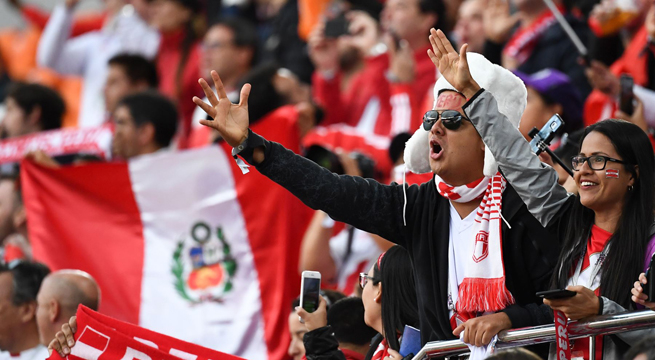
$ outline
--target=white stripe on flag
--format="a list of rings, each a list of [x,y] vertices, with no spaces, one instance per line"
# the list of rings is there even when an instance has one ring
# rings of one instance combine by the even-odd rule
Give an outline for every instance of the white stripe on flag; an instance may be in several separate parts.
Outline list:
[[[175,153],[164,152],[138,158],[129,163],[132,186],[141,215],[145,248],[139,325],[193,343],[249,359],[267,359],[267,349],[265,344],[260,289],[244,218],[235,192],[233,175],[225,153],[215,145],[206,148]],[[219,239],[219,227],[222,231],[224,242]]]

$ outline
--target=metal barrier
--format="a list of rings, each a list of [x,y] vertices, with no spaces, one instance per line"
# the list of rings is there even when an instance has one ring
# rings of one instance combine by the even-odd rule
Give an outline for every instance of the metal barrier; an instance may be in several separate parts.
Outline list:
[[[593,347],[595,343],[593,340],[596,335],[604,335],[650,328],[655,328],[655,311],[646,310],[610,315],[603,315],[591,317],[584,321],[570,322],[568,326],[569,338],[574,339],[590,337],[590,354],[595,353]],[[555,342],[555,324],[501,331],[498,335],[498,340],[495,345],[496,349],[516,347],[551,342]],[[428,342],[412,360],[422,360],[428,358],[462,354],[469,352],[468,346],[459,340]]]

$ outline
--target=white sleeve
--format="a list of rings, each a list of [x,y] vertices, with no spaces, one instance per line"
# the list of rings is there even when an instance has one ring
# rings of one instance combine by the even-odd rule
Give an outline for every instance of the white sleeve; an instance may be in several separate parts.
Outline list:
[[[649,127],[655,128],[655,91],[650,90],[636,84],[633,89],[634,95],[643,103],[645,120]]]
[[[83,75],[87,61],[88,53],[98,39],[98,33],[94,32],[70,39],[71,29],[73,20],[72,11],[68,9],[63,5],[57,5],[53,11],[40,39],[37,54],[37,62],[39,66],[48,67],[62,74],[79,75]]]

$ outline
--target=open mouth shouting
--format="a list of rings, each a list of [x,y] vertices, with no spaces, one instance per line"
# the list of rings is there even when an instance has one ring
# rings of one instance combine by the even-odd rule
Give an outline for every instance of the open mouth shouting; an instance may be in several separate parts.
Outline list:
[[[430,158],[434,160],[438,160],[442,155],[443,154],[443,150],[442,146],[439,141],[435,138],[431,138],[430,143]]]

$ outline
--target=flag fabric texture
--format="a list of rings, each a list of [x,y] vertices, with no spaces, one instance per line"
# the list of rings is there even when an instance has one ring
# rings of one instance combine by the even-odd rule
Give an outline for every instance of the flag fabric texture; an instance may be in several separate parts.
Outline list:
[[[77,331],[74,336],[76,342],[67,358],[69,360],[118,360],[122,359],[143,360],[159,359],[164,360],[242,360],[241,358],[212,350],[163,335],[98,313],[84,306],[80,305],[76,313]],[[48,360],[63,360],[63,358],[54,350]]]
[[[108,315],[167,335],[234,355],[252,359],[283,359],[289,343],[287,323],[292,301],[299,293],[298,259],[301,240],[312,211],[285,190],[256,171],[243,176],[228,152],[232,149],[225,145],[173,153],[164,151],[135,158],[127,163],[96,163],[57,169],[45,168],[29,162],[23,162],[21,177],[28,218],[28,233],[33,246],[33,257],[54,269],[75,268],[86,271],[96,278],[102,290],[101,312]],[[252,129],[296,151],[299,147],[297,129],[294,125],[277,122],[261,122]]]

